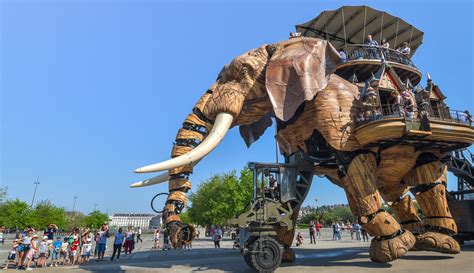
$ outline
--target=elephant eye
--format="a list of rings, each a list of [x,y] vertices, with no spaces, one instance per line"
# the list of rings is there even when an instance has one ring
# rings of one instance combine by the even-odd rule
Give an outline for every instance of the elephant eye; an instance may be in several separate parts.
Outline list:
[[[247,75],[249,71],[250,70],[246,67],[244,67],[240,70],[240,74],[243,75]]]

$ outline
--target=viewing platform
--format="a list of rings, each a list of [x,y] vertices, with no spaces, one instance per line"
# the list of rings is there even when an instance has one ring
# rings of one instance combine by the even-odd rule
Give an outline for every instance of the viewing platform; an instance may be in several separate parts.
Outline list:
[[[453,147],[468,146],[474,142],[474,127],[472,127],[472,118],[470,114],[465,111],[454,110],[450,109],[439,109],[430,107],[428,110],[428,129],[422,120],[420,111],[414,111],[408,114],[398,112],[392,108],[392,105],[382,105],[381,110],[372,116],[359,119],[356,123],[356,127],[355,136],[361,145],[368,146],[398,139],[402,139],[408,143],[419,144],[421,148],[427,146],[423,143],[429,140],[428,144],[432,147],[434,146],[448,150]]]
[[[358,81],[364,81],[368,79],[380,69],[383,62],[393,67],[401,81],[406,82],[408,78],[413,85],[417,85],[421,81],[422,74],[414,64],[410,57],[396,50],[379,46],[359,45],[348,45],[344,50],[346,58],[342,57],[341,62],[336,69],[336,74],[346,79],[350,80],[355,75]]]

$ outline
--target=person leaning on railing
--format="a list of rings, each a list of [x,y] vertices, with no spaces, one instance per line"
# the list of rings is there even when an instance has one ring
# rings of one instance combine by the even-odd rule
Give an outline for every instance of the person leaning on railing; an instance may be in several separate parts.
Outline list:
[[[392,110],[393,112],[401,117],[404,117],[405,115],[404,108],[403,110],[402,98],[399,92],[395,90],[394,89],[391,93],[391,97],[394,99],[394,103],[392,107]]]
[[[413,120],[416,109],[416,103],[413,97],[408,90],[404,90],[401,95],[402,95],[402,102],[405,110],[406,116],[407,117]]]
[[[343,64],[341,63],[346,63],[347,61],[347,55],[344,49],[340,49],[339,53],[340,59],[340,63]]]
[[[378,42],[372,39],[372,35],[368,35],[367,37],[367,41],[365,43],[366,46],[368,46],[367,52],[368,52],[370,60],[371,59],[380,59],[380,58],[377,47],[378,47]]]

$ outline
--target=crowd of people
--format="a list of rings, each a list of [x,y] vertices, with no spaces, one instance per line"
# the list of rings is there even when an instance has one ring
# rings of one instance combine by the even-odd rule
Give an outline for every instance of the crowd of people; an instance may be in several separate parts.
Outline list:
[[[404,42],[394,51],[390,50],[390,45],[386,38],[381,39],[380,43],[373,39],[371,35],[367,35],[367,39],[364,44],[362,48],[358,48],[354,50],[348,55],[345,48],[340,49],[339,53],[340,57],[340,62],[343,63],[353,59],[362,59],[366,58],[371,59],[396,59],[397,62],[408,64],[409,58],[408,58],[411,52],[411,49],[408,42]]]
[[[354,234],[355,236],[355,240],[359,241],[363,240],[363,242],[367,242],[369,241],[369,237],[366,230],[357,222],[352,223],[352,224],[348,222],[345,224],[341,222],[336,222],[332,224],[333,236],[332,240],[342,240],[342,232],[345,231],[350,232],[351,240],[354,240]]]
[[[97,257],[96,262],[103,261],[107,246],[107,240],[112,236],[107,224],[105,222],[98,230],[94,231],[87,229],[74,228],[71,232],[60,234],[59,229],[55,224],[51,224],[43,231],[38,231],[28,226],[20,233],[18,233],[13,241],[3,268],[7,269],[14,265],[17,269],[29,271],[33,270],[33,266],[37,268],[46,267],[56,267],[64,265],[86,264],[90,262],[91,257]],[[123,247],[125,255],[131,254],[135,247],[135,243],[144,242],[141,238],[142,230],[141,228],[134,229],[130,226],[125,233],[121,227],[115,233],[113,244],[113,252],[110,261],[119,260],[122,249]],[[159,236],[160,232],[158,228],[154,235],[155,242],[154,247],[159,248]],[[4,236],[3,231],[0,227],[0,233],[2,233],[2,241],[4,241]]]
[[[352,240],[367,242],[369,241],[369,237],[366,230],[357,222],[351,223],[347,222],[345,225],[341,222],[334,222],[332,225],[332,232],[333,230],[332,240],[337,241],[342,239],[342,232],[346,231],[350,233],[351,239]],[[310,221],[309,226],[309,230],[310,244],[316,244],[316,239],[322,239],[321,230],[322,226],[319,221]],[[304,237],[301,232],[298,232],[295,239],[296,243],[296,246],[301,246],[304,242]]]

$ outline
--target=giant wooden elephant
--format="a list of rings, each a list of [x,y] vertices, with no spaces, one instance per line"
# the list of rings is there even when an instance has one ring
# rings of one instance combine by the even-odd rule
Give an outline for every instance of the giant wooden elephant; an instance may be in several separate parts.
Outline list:
[[[300,37],[269,45],[263,45],[236,58],[223,68],[214,84],[208,89],[185,119],[182,128],[178,131],[170,160],[136,169],[137,173],[167,171],[159,176],[133,184],[134,188],[169,181],[169,194],[164,210],[164,220],[170,229],[172,242],[176,245],[185,230],[188,235],[187,240],[192,240],[188,226],[180,221],[179,214],[186,205],[187,199],[186,193],[192,188],[189,178],[195,164],[217,146],[231,127],[240,126],[241,134],[248,146],[257,139],[272,123],[272,117],[277,121],[277,139],[283,155],[288,158],[296,153],[319,160],[313,171],[315,175],[324,175],[334,183],[344,188],[352,211],[373,238],[370,249],[370,256],[373,261],[386,262],[399,258],[415,245],[419,248],[451,253],[459,253],[459,245],[449,236],[456,233],[456,225],[449,212],[446,201],[446,167],[442,162],[443,154],[436,150],[422,152],[405,143],[385,147],[379,146],[363,147],[354,136],[354,123],[359,105],[359,87],[334,74],[339,58],[338,53],[327,41],[313,38]],[[426,218],[421,222],[408,195],[404,196],[408,188],[412,189]],[[382,197],[392,206],[399,221],[382,209]],[[280,241],[287,247],[291,246],[293,231],[280,235]],[[295,210],[294,222],[299,211]]]

